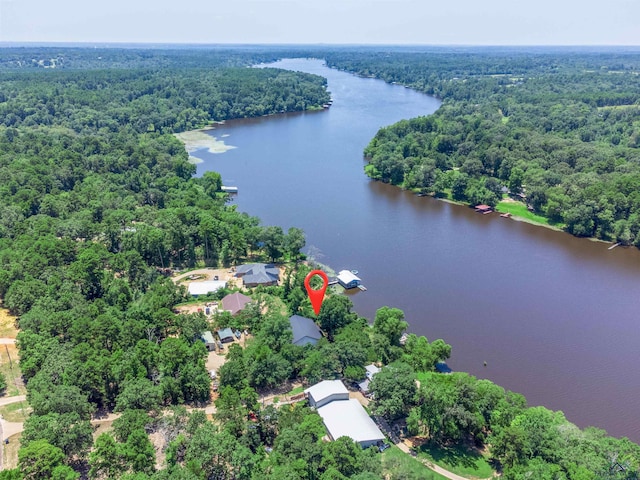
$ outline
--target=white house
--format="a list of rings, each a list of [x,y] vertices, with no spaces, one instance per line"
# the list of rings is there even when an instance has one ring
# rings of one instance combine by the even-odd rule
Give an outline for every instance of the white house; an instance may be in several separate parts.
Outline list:
[[[316,410],[322,419],[331,439],[335,440],[343,436],[349,437],[359,444],[364,448],[374,445],[385,439],[384,435],[359,402],[355,399],[346,399],[348,400],[333,401],[324,405]]]
[[[326,380],[307,388],[304,392],[308,398],[310,406],[319,408],[326,404],[335,400],[349,400],[349,393],[341,380]]]
[[[220,289],[226,287],[226,281],[215,280],[215,281],[191,282],[188,287],[189,294],[195,297],[215,292]]]

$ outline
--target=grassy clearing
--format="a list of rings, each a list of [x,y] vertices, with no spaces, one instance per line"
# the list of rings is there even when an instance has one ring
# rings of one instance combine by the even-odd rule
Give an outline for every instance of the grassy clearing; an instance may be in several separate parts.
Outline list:
[[[555,225],[549,222],[547,218],[536,214],[528,210],[527,206],[523,202],[506,201],[502,201],[494,208],[501,213],[510,213],[514,216],[524,219],[530,222],[547,226],[554,226],[559,227],[559,225]]]
[[[0,338],[16,338],[18,331],[15,326],[16,317],[9,314],[8,310],[0,307]]]
[[[403,452],[397,446],[393,446],[381,454],[382,458],[383,472],[386,478],[391,480],[399,478],[412,478],[426,480],[443,480],[447,478],[429,469],[418,460]]]
[[[304,387],[303,386],[299,386],[297,387],[296,387],[286,394],[288,396],[292,396],[303,392],[304,391]]]
[[[13,396],[26,394],[26,389],[22,380],[18,361],[19,361],[18,351],[16,345],[0,345],[0,372],[5,376],[7,383],[7,388],[4,396]]]
[[[9,437],[9,444],[2,444],[3,450],[3,469],[10,469],[18,467],[18,452],[20,445],[21,433],[19,433]]]
[[[0,407],[0,414],[6,421],[13,422],[24,422],[32,411],[32,409],[25,400],[24,402],[19,402]]]
[[[487,460],[483,455],[476,450],[457,446],[449,448],[431,446],[426,444],[420,447],[418,457],[431,461],[452,472],[471,479],[478,478],[483,479],[491,477],[494,472]]]

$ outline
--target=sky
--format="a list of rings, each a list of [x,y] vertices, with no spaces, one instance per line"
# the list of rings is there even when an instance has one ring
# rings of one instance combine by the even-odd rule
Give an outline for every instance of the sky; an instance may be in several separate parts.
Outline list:
[[[137,43],[346,44],[480,45],[640,45],[640,0],[344,0],[110,0],[94,2],[89,0],[0,0],[0,42],[80,42],[97,43],[116,42]]]

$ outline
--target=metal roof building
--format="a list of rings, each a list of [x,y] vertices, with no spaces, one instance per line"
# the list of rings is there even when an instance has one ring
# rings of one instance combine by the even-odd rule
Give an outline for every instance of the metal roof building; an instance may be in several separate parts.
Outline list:
[[[348,400],[333,401],[317,409],[318,413],[322,418],[331,439],[335,440],[343,436],[349,437],[358,443],[364,448],[371,446],[385,439],[384,435],[367,413],[360,403],[355,399]]]
[[[242,278],[244,286],[251,287],[259,285],[276,285],[279,280],[279,270],[275,265],[271,264],[256,263],[254,264],[247,264],[236,267],[236,276]]]
[[[357,287],[361,283],[361,279],[352,272],[348,270],[343,270],[339,272],[337,278],[339,283],[346,289],[353,288]]]
[[[349,393],[341,380],[325,380],[306,389],[304,392],[308,396],[309,404],[313,407],[319,408],[335,400],[349,400]]]
[[[206,295],[209,293],[214,292],[222,288],[226,287],[226,281],[215,280],[217,281],[192,282],[188,286],[188,290],[190,295],[195,296]]]
[[[293,335],[292,343],[299,346],[303,346],[307,344],[315,344],[322,338],[322,334],[319,328],[312,319],[311,319],[297,315],[293,315],[289,319]]]

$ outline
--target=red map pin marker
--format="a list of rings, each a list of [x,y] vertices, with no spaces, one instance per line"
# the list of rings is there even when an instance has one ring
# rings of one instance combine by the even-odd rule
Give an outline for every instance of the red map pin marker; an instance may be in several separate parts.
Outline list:
[[[319,270],[313,270],[309,272],[305,278],[304,283],[305,287],[310,299],[313,308],[316,315],[319,314],[324,297],[328,284],[328,277],[323,271]],[[323,280],[323,285],[320,289],[316,290],[311,288],[310,283],[311,278],[316,275],[320,276]]]

